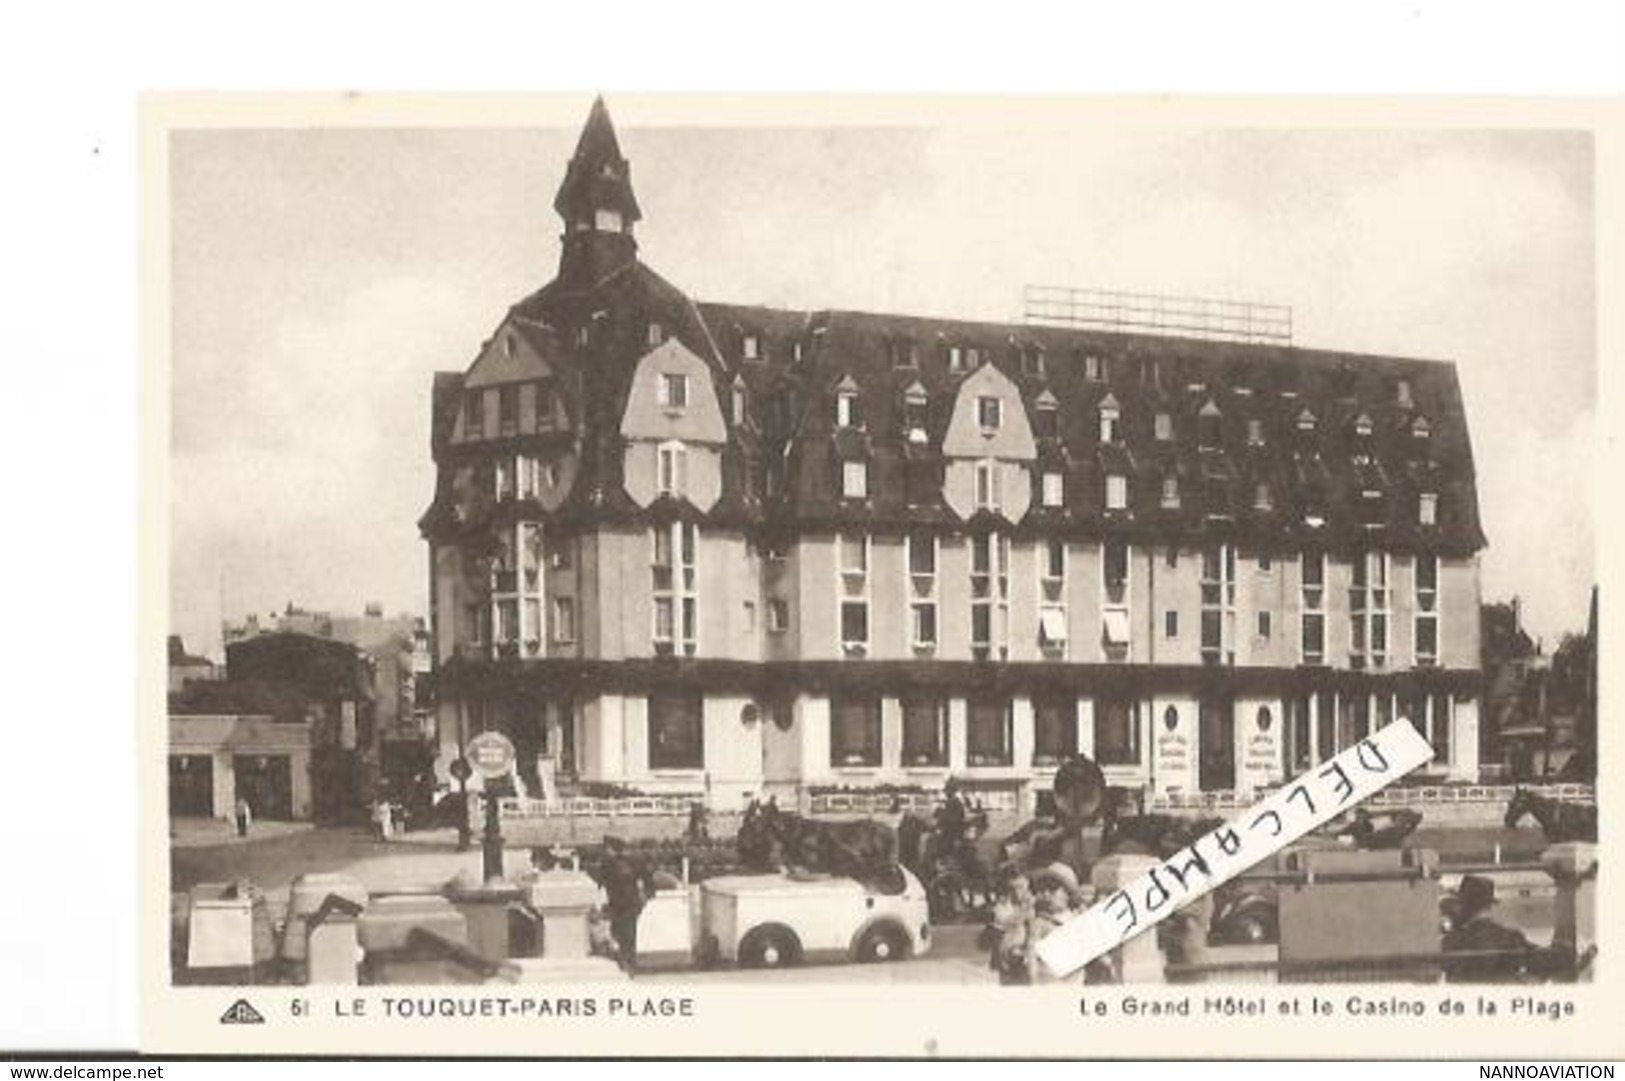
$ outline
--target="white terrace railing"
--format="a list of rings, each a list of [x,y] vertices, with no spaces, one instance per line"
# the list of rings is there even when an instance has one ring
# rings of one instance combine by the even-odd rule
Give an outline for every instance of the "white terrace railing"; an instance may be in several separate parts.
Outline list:
[[[636,796],[615,798],[572,797],[549,801],[535,798],[504,797],[499,801],[499,815],[505,819],[588,817],[637,817],[688,816],[693,803],[704,798],[697,795]]]
[[[1409,807],[1471,804],[1476,805],[1505,805],[1512,799],[1519,785],[1484,785],[1440,784],[1408,787],[1388,787],[1373,794],[1366,802],[1373,807]],[[1176,811],[1224,810],[1246,808],[1280,786],[1271,786],[1249,797],[1232,790],[1191,793],[1167,793],[1154,796],[1150,801],[1150,809]],[[1563,783],[1521,786],[1527,791],[1549,798],[1571,803],[1596,804],[1595,788],[1589,784]]]

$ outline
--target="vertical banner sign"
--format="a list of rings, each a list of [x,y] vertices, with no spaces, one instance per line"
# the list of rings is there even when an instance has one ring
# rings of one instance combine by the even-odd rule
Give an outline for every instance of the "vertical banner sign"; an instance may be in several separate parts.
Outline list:
[[[1053,931],[1036,945],[1039,958],[1058,976],[1065,977],[1156,924],[1175,911],[1344,812],[1433,758],[1433,749],[1407,719],[1400,719],[1291,781],[1236,818],[1200,838],[1124,888],[1114,892],[1088,910]]]

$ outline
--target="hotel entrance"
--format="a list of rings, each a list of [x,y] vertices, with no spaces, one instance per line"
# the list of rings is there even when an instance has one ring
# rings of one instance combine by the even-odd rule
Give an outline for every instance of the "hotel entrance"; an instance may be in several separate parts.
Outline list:
[[[1227,697],[1203,697],[1199,703],[1199,768],[1198,783],[1201,791],[1233,790],[1236,786],[1235,736],[1233,703]]]

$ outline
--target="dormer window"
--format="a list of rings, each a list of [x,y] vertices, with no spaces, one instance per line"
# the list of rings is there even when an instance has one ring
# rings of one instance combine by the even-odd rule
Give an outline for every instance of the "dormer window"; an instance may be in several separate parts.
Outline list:
[[[1418,417],[1413,423],[1411,429],[1413,438],[1421,440],[1425,440],[1429,438],[1431,434],[1431,426],[1428,420],[1424,417]]]
[[[1118,422],[1120,417],[1120,412],[1116,400],[1109,394],[1099,407],[1099,435],[1101,443],[1113,443],[1119,440]]]
[[[747,409],[746,388],[742,381],[736,380],[732,388],[732,419],[735,426],[740,427],[745,424],[747,417]]]
[[[949,344],[945,350],[946,361],[950,373],[962,373],[966,367],[965,351],[962,346],[955,344]]]
[[[1316,430],[1317,420],[1313,413],[1306,409],[1299,413],[1295,421],[1297,430],[1302,433],[1312,433]]]
[[[668,410],[679,411],[686,409],[688,402],[688,378],[684,373],[661,373],[658,394],[658,404]]]
[[[1395,383],[1395,393],[1396,401],[1399,406],[1409,408],[1413,403],[1412,388],[1411,381],[1406,378],[1398,378]]]
[[[618,233],[623,231],[624,221],[620,212],[610,209],[601,208],[595,211],[594,222],[595,231]]]
[[[978,424],[985,434],[998,431],[1002,426],[1003,403],[1000,398],[992,396],[979,396],[977,400],[977,414]]]
[[[466,394],[464,406],[464,439],[483,439],[484,425],[484,393],[479,389]]]
[[[1162,479],[1160,502],[1162,509],[1169,510],[1178,510],[1181,504],[1178,480],[1176,476],[1167,476]]]
[[[1106,476],[1105,481],[1105,508],[1109,511],[1119,511],[1126,510],[1128,506],[1128,499],[1127,478],[1120,474],[1113,473]]]
[[[859,397],[855,390],[843,390],[837,393],[836,402],[836,423],[838,428],[849,429],[860,427]]]
[[[1356,435],[1362,438],[1366,438],[1371,436],[1373,428],[1373,424],[1371,418],[1367,415],[1362,413],[1355,419],[1354,428]]]
[[[868,467],[865,461],[847,461],[842,463],[842,496],[848,499],[865,499],[868,495]]]
[[[1099,382],[1104,380],[1104,366],[1101,358],[1097,354],[1090,353],[1083,355],[1084,378],[1092,382]]]
[[[791,351],[792,362],[798,363],[803,360],[805,353],[804,343],[799,339],[792,342]]]
[[[652,347],[661,345],[665,339],[665,331],[662,325],[658,322],[649,322],[647,333],[647,344]]]
[[[1438,497],[1436,493],[1424,492],[1419,495],[1418,508],[1418,520],[1420,525],[1429,527],[1437,525],[1437,517]]]
[[[1261,512],[1267,512],[1273,509],[1273,501],[1272,494],[1269,484],[1265,482],[1260,482],[1254,485],[1253,510]]]
[[[888,338],[887,343],[887,349],[891,366],[895,368],[912,368],[916,366],[916,355],[913,341],[906,338]]]
[[[1041,346],[1030,344],[1019,347],[1020,364],[1023,375],[1033,377],[1043,376],[1045,372],[1045,364],[1044,351]]]
[[[1165,412],[1157,412],[1154,418],[1154,436],[1157,441],[1171,441],[1174,437],[1172,415]]]
[[[1220,447],[1222,434],[1222,416],[1216,404],[1210,400],[1199,411],[1198,424],[1199,445],[1206,450]]]
[[[1250,418],[1247,423],[1247,441],[1250,446],[1263,446],[1265,442],[1264,425],[1262,420],[1257,418]]]
[[[1047,471],[1041,474],[1041,500],[1043,507],[1058,508],[1064,506],[1064,475],[1058,471]]]
[[[744,360],[753,361],[761,359],[761,342],[759,336],[753,333],[746,333],[742,339],[741,349]]]
[[[904,425],[907,437],[911,443],[922,444],[927,440],[926,430],[928,397],[923,387],[916,383],[905,392],[904,401]]]
[[[1034,423],[1035,435],[1039,438],[1056,438],[1058,434],[1058,412],[1055,406],[1038,403],[1034,413]]]

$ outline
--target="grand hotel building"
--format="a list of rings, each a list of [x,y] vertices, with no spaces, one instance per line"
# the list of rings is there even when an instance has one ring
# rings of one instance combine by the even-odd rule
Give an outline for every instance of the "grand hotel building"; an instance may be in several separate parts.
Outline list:
[[[1090,753],[1114,782],[1164,794],[1253,790],[1323,759],[1394,716],[1411,717],[1435,745],[1438,778],[1474,780],[1478,756],[1480,527],[1468,430],[1453,365],[1234,342],[823,310],[795,311],[695,302],[640,261],[633,230],[641,215],[628,165],[601,100],[593,108],[554,204],[564,226],[557,278],[510,308],[466,371],[435,376],[432,429],[437,491],[419,526],[429,545],[443,765],[471,733],[497,727],[512,736],[531,785],[540,760],[566,782],[609,782],[652,794],[703,794],[716,807],[822,787],[941,786],[950,778],[1029,803],[1068,753]]]

